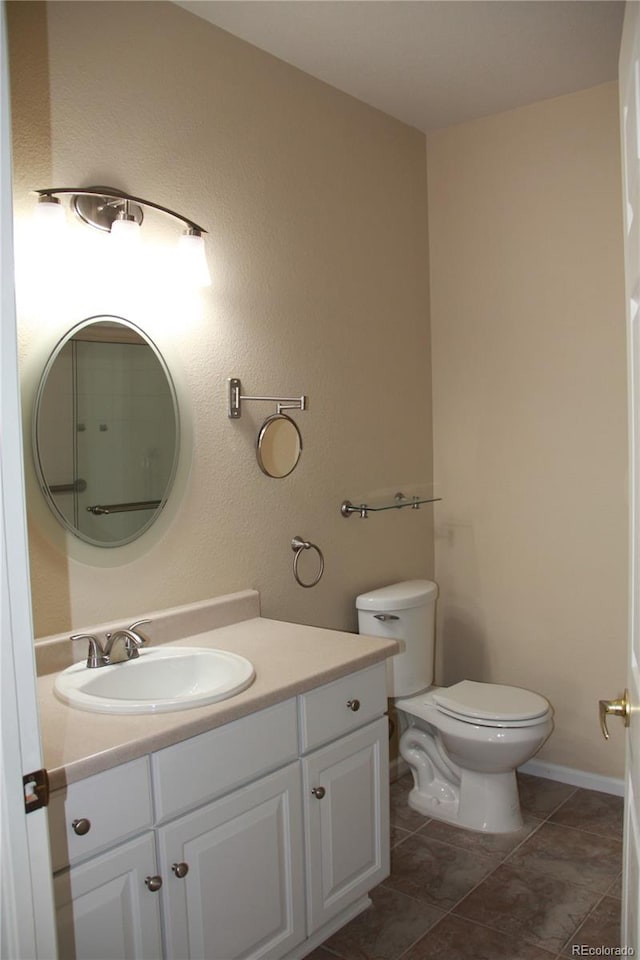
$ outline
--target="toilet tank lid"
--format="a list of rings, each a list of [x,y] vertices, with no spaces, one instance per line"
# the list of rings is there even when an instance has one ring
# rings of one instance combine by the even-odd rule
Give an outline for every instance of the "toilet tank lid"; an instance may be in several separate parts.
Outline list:
[[[390,585],[359,595],[356,599],[357,610],[382,612],[409,608],[419,606],[436,598],[438,594],[438,587],[435,582],[427,580],[411,580]]]

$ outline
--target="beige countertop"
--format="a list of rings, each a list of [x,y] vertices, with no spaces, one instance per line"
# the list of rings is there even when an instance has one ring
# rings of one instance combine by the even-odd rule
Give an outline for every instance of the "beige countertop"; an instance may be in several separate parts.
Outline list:
[[[207,731],[381,661],[396,653],[399,647],[396,641],[254,617],[173,641],[178,645],[212,647],[239,653],[254,664],[256,679],[250,687],[229,699],[203,707],[153,715],[108,715],[79,710],[65,705],[53,692],[55,673],[38,678],[38,690],[44,762],[48,771],[52,790]]]

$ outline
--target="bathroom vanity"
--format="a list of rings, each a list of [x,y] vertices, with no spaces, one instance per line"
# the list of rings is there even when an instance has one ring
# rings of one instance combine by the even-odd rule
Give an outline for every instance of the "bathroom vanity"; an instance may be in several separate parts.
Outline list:
[[[127,958],[171,959],[301,958],[369,904],[368,892],[389,874],[388,772],[385,659],[398,651],[396,642],[260,618],[258,595],[250,590],[228,598],[149,615],[151,640],[225,649],[245,656],[255,665],[255,683],[238,695],[207,707],[149,716],[108,716],[68,708],[53,695],[54,672],[39,678],[44,750],[53,792],[48,810],[61,958]],[[61,663],[64,637],[37,646],[41,667]]]

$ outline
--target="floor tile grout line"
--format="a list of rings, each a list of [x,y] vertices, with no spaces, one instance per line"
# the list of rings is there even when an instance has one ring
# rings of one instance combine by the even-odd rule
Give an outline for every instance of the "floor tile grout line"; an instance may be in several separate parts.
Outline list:
[[[462,844],[458,844],[453,841],[430,836],[421,833],[422,828],[415,832],[423,839],[435,842],[469,854],[481,854],[489,857],[502,858],[496,863],[496,867],[506,863],[509,857],[538,832],[545,822],[540,820],[527,835],[508,852],[503,854],[501,851],[492,851],[484,849],[473,849]],[[400,844],[410,838],[406,837],[391,849],[396,849]],[[455,825],[447,824],[457,829]],[[491,834],[484,834],[488,836]]]
[[[428,841],[460,851],[471,854],[479,854],[485,856],[494,858],[500,856],[500,853],[492,854],[482,850],[469,850],[469,848],[463,847],[449,841],[434,837],[424,836],[420,838]],[[501,864],[503,860],[501,860],[495,865],[497,866]]]
[[[507,939],[518,940],[535,947],[549,954],[550,957],[556,957],[558,952],[554,949],[549,949],[540,945],[535,941],[522,934],[516,936],[501,929],[468,917],[458,914],[453,913],[453,909],[450,910],[427,930],[423,936],[429,936],[433,931],[436,925],[444,921],[447,917],[451,916],[456,920],[482,928],[493,933],[497,933]],[[400,960],[407,951],[404,951],[396,960]]]
[[[488,873],[472,887],[452,905],[448,912],[451,913],[469,896],[483,883],[489,879],[503,864],[499,863]]]
[[[577,937],[580,931],[585,924],[602,903],[607,894],[605,892],[587,914],[571,936],[567,940],[563,945],[560,953],[563,954],[566,949],[574,938]]]
[[[513,934],[507,932],[499,927],[467,917],[462,914],[452,914],[455,918],[472,923],[489,930],[500,935],[514,939],[518,939],[550,954],[550,956],[556,956],[562,953],[567,944],[578,931],[587,918],[578,924],[573,933],[562,945],[559,951],[541,946],[542,945],[521,932],[516,938]]]
[[[501,857],[498,865],[507,864],[510,859],[538,833],[547,822],[540,820],[526,836],[509,851],[503,855],[501,851],[492,851],[484,849],[474,850],[463,844],[458,844],[453,840],[430,836],[422,832],[424,828],[420,828],[401,840],[392,847],[393,851],[412,837],[415,839],[416,835],[422,839],[435,842],[468,853],[477,853],[491,857]],[[603,839],[617,840],[617,838],[606,836],[577,828],[567,827],[567,829],[575,833],[583,834],[587,836],[597,836]],[[619,872],[611,880],[611,884],[618,878]],[[539,872],[546,875],[546,871],[540,869]],[[446,824],[457,829],[455,824]],[[584,886],[580,881],[572,881]]]
[[[501,862],[501,865],[506,863],[508,859],[534,836],[537,834],[544,824],[545,821],[539,821],[537,825],[531,830],[529,834],[518,843],[512,850],[507,853]]]
[[[423,906],[428,906],[441,911],[443,915],[435,921],[417,940],[408,947],[397,957],[392,960],[399,960],[414,946],[422,939],[430,935],[433,931],[437,924],[442,922],[451,915],[455,918],[462,920],[468,919],[453,913],[455,907],[483,882],[490,877],[501,864],[499,864],[483,878],[472,888],[450,907],[445,909],[427,901],[396,890],[392,887],[385,887],[388,889],[407,897],[413,901]],[[503,933],[495,928],[486,927],[494,932]],[[477,923],[477,921],[468,920],[472,923]],[[385,881],[382,881],[382,886],[385,886]],[[482,924],[476,924],[480,926],[487,926]]]
[[[437,917],[425,931],[421,934],[406,948],[402,950],[400,954],[390,957],[389,960],[398,960],[424,937],[430,934],[436,925],[442,921],[451,912],[430,904],[426,901],[386,886],[383,880],[380,885],[393,893],[410,901],[423,908],[428,907],[438,911],[441,915]],[[345,958],[337,949],[327,947],[325,942],[320,945],[341,960],[345,960]],[[371,904],[370,909],[375,905]]]
[[[414,830],[410,831],[398,824],[391,823],[391,828],[399,829],[405,831],[407,834],[407,836],[400,839],[396,845],[403,842],[423,829],[430,822],[432,818],[429,818],[427,822],[418,827]]]
[[[318,946],[333,956],[334,956],[340,960],[345,960],[345,958],[334,950],[326,946],[324,942]]]
[[[571,800],[581,788],[575,786],[572,791],[564,800],[560,801],[556,807],[549,813],[547,818],[551,816],[557,812],[560,808]],[[556,783],[562,783],[562,781],[550,781]],[[567,786],[574,786],[569,784],[564,784]]]
[[[615,840],[622,843],[622,837],[609,834],[600,833],[595,830],[588,830],[582,827],[576,827],[569,824],[559,823],[556,821],[548,820],[543,822],[552,826],[561,828],[576,832],[583,833],[592,836],[597,836],[603,839]]]
[[[487,929],[502,936],[508,937],[511,935],[500,928],[481,923],[454,912],[464,900],[472,894],[477,888],[490,879],[502,865],[511,865],[507,862],[531,839],[536,835],[544,824],[549,822],[557,826],[568,826],[564,824],[559,824],[551,819],[566,804],[576,796],[580,789],[576,787],[571,793],[549,811],[546,817],[537,816],[529,811],[526,813],[533,819],[539,821],[529,834],[504,855],[497,853],[501,858],[494,868],[472,887],[457,901],[447,910],[443,911],[442,916],[437,920],[413,943],[404,949],[401,953],[389,960],[401,960],[420,940],[431,935],[436,926],[450,916],[458,919]],[[565,949],[577,935],[587,921],[602,903],[605,897],[610,896],[609,891],[614,881],[619,874],[614,878],[604,892],[594,891],[588,887],[592,893],[599,894],[598,899],[573,932],[561,946],[559,950],[543,947],[526,937],[522,937],[523,941],[533,945],[547,953],[552,957],[563,960]],[[404,829],[408,834],[394,845],[394,849],[411,837],[415,838],[416,833],[426,838],[456,849],[469,853],[480,852],[489,856],[496,856],[496,852],[483,850],[475,851],[463,846],[433,837],[429,837],[423,832],[431,821],[438,818],[425,818],[425,823],[411,831],[398,825],[398,829]],[[568,829],[589,836],[598,836],[604,839],[615,840],[619,838],[569,825]],[[426,904],[429,903],[403,893],[415,902]],[[544,876],[555,876],[555,872],[548,874],[544,871],[535,871]],[[436,909],[443,910],[434,904],[430,904]],[[584,884],[578,883],[581,888]]]
[[[445,919],[449,914],[449,912],[444,912],[442,916],[435,920],[424,933],[403,950],[395,957],[389,960],[399,960],[403,957],[419,943],[422,939],[431,935],[435,927]]]
[[[531,811],[526,809],[522,812],[528,813],[533,816],[536,816],[536,819],[541,819],[544,823],[552,816],[558,812],[562,806],[574,797],[580,788],[575,787],[571,794],[554,806],[546,816],[538,816]],[[554,781],[552,782],[560,783],[560,781]]]
[[[508,861],[512,854],[537,833],[545,821],[541,821],[539,825],[516,847],[487,874],[464,894],[448,911],[446,915],[453,913],[463,901],[478,889],[483,883],[488,882],[498,869],[503,866],[511,866]],[[565,943],[563,941],[560,951],[564,950],[566,945],[576,934],[592,913],[607,895],[606,891],[602,893],[596,891],[577,881],[571,881],[583,889],[589,890],[590,893],[600,894],[597,901],[580,923],[579,922]],[[476,921],[470,921],[506,936],[507,934],[497,926],[492,926],[488,924],[483,924]],[[535,873],[542,876],[549,876],[555,878],[555,874],[529,868]],[[461,914],[453,914],[462,919],[470,919]],[[540,946],[534,942],[523,937],[524,941]],[[517,869],[515,866],[511,869]]]
[[[388,886],[386,882],[387,878],[378,884],[386,889],[386,890],[402,896],[423,907],[432,907],[440,911],[444,915],[440,919],[450,912],[450,909],[446,909],[433,904],[428,901],[399,890],[392,886]]]
[[[575,886],[590,893],[601,897],[607,895],[606,891],[599,890],[580,880],[573,879],[559,878],[557,873],[552,867],[548,869],[535,866],[510,863],[508,859],[499,865],[505,866],[515,870],[520,870],[533,873],[539,877],[545,877],[551,879],[564,879],[565,883]],[[607,888],[607,891],[618,875],[617,873],[611,880]],[[612,899],[619,899],[614,897]]]

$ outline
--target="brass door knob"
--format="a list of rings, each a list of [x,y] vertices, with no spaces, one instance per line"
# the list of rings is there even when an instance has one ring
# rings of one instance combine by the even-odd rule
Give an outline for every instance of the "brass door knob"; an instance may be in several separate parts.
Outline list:
[[[621,698],[613,700],[599,700],[599,714],[601,730],[605,739],[609,740],[609,734],[607,726],[607,715],[618,716],[622,718],[625,727],[629,727],[631,709],[628,690],[626,688]]]

